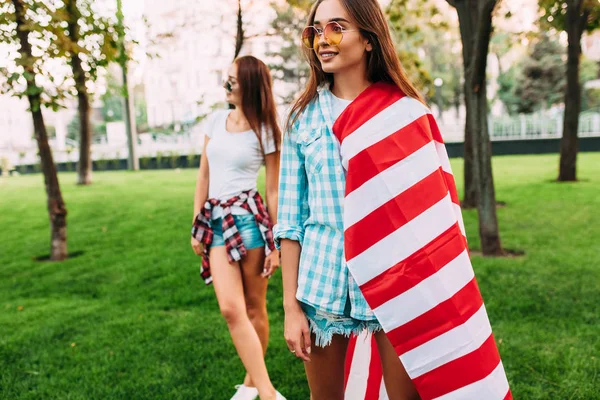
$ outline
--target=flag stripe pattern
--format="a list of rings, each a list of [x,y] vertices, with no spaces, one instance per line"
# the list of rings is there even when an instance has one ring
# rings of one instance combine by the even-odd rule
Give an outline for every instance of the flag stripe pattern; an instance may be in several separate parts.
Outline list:
[[[346,169],[346,194],[344,206],[345,254],[348,267],[391,342],[423,400],[435,399],[454,400],[502,400],[512,398],[508,383],[470,260],[456,186],[441,134],[429,109],[418,101],[405,95],[395,86],[385,83],[374,83],[350,104],[334,124],[333,130],[340,143],[342,163]],[[374,357],[373,342],[370,351],[362,350],[359,337],[348,356],[346,394],[353,390],[363,393],[375,393],[376,389],[366,390],[370,381],[382,384],[379,376],[361,380],[351,373],[368,353],[369,366]],[[358,381],[365,383],[358,390]]]
[[[351,336],[346,357],[345,374],[345,400],[389,400],[383,380],[382,368],[376,341],[374,336],[369,332],[365,331],[358,336]]]

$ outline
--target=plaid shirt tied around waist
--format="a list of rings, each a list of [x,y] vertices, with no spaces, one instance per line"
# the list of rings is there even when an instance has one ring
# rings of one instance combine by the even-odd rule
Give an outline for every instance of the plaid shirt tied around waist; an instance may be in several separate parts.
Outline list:
[[[231,207],[240,207],[253,214],[265,243],[265,249],[267,257],[275,248],[272,229],[273,225],[268,214],[264,201],[256,189],[242,193],[224,202],[217,199],[209,199],[195,219],[192,230],[192,236],[203,244],[203,255],[200,275],[207,285],[213,282],[210,271],[209,250],[213,241],[214,233],[211,224],[213,207],[221,206],[223,211],[222,224],[223,236],[228,256],[230,262],[239,261],[248,254],[235,223],[234,218],[231,212]]]

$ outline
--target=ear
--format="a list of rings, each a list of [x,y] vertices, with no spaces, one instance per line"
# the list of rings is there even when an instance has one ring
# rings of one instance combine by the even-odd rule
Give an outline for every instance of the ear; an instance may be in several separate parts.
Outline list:
[[[370,38],[367,37],[363,39],[366,41],[365,45],[365,49],[367,52],[371,52],[373,49],[373,47],[372,42]]]

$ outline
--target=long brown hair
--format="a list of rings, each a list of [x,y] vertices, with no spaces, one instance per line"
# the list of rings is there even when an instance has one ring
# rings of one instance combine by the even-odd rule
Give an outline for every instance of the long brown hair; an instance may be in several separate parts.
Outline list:
[[[425,104],[425,100],[409,79],[398,58],[391,36],[387,22],[377,0],[340,0],[343,6],[359,29],[362,36],[372,44],[372,51],[367,53],[367,70],[368,80],[373,83],[383,81],[396,85],[406,95],[416,99]],[[325,82],[333,83],[333,74],[323,72],[319,59],[314,51],[303,46],[305,55],[309,62],[311,71],[307,87],[292,107],[287,124],[288,129],[293,125],[310,102],[316,97],[318,87]],[[324,0],[317,0],[310,11],[307,25],[313,25],[317,9]]]
[[[261,134],[266,128],[268,138],[274,141],[277,149],[279,149],[281,138],[281,132],[278,122],[275,100],[273,95],[271,74],[267,66],[260,60],[252,56],[243,56],[238,58],[233,62],[238,66],[237,77],[241,91],[241,109],[251,128],[257,136],[264,154],[264,147]]]

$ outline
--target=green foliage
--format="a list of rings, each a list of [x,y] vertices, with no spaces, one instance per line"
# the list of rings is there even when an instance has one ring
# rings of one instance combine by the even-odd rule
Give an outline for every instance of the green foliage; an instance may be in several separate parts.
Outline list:
[[[147,105],[145,95],[143,91],[136,88],[134,90],[134,95],[135,115],[137,131],[140,132],[145,132],[149,130],[148,122],[147,109]]]
[[[116,24],[113,18],[104,16],[95,9],[93,0],[65,0],[63,7],[58,10],[54,14],[55,34],[62,38],[60,45],[62,51],[69,56],[77,53],[84,67],[86,81],[95,81],[98,76],[98,70],[107,67],[110,62],[116,60],[118,53]],[[74,32],[70,31],[70,26],[76,26],[78,30],[78,37],[74,38]]]
[[[587,89],[583,94],[582,107],[582,111],[593,110],[600,111],[600,89],[594,88],[596,89]]]
[[[198,156],[196,154],[196,150],[194,149],[192,149],[187,156],[187,167],[190,168],[194,167],[198,167],[198,163],[196,163],[196,160]]]
[[[24,11],[24,23],[21,29],[28,36],[28,42],[31,47],[31,57],[20,53],[8,63],[6,67],[0,69],[0,94],[8,94],[19,98],[23,97],[41,95],[31,100],[31,108],[35,111],[44,106],[56,110],[62,106],[62,102],[67,95],[69,89],[64,80],[57,80],[47,68],[46,59],[51,58],[62,58],[66,55],[62,45],[65,37],[56,34],[57,28],[54,17],[58,10],[50,0],[20,0]],[[11,0],[0,0],[0,43],[15,49],[21,48],[21,44],[17,29],[15,9]]]
[[[46,129],[47,133],[49,139],[53,139],[56,138],[56,130],[55,126],[51,125],[46,125]]]
[[[598,62],[584,56],[581,61],[580,68],[580,80],[582,85],[592,80],[600,79],[599,69],[600,65]]]
[[[530,113],[538,110],[541,108],[547,108],[562,101],[564,97],[564,92],[566,83],[565,76],[564,52],[560,45],[552,38],[544,34],[541,39],[534,45],[529,56],[523,61],[521,74],[517,79],[514,90],[516,95],[520,100],[520,105],[516,111],[520,113]]]
[[[388,19],[399,57],[410,79],[426,96],[430,96],[434,93],[433,80],[431,69],[426,67],[426,64],[419,55],[419,51],[434,43],[430,40],[435,34],[437,41],[449,27],[436,5],[432,2],[427,0],[392,0],[385,11]]]
[[[586,83],[590,81],[600,79],[600,64],[597,62],[588,58],[583,58],[581,62],[580,71],[580,76],[582,87],[582,111],[591,110],[600,111],[600,88],[586,88]]]
[[[274,51],[268,52],[268,57],[273,57],[276,59],[269,66],[275,79],[278,79],[292,85],[296,89],[290,90],[290,94],[282,98],[283,103],[291,103],[296,95],[304,88],[307,79],[309,75],[309,67],[302,53],[302,45],[300,39],[301,33],[306,23],[310,9],[311,2],[307,1],[291,1],[284,4],[276,3],[271,4],[277,15],[272,22],[271,27],[274,32],[282,39],[282,44]]]
[[[81,127],[79,115],[80,114],[76,113],[71,120],[67,126],[67,138],[77,141],[79,141],[80,137],[80,127]],[[92,122],[92,138],[106,137],[107,133],[106,128],[106,123],[102,122]]]
[[[430,77],[425,86],[427,89],[425,93],[431,101],[435,101],[436,105],[443,110],[452,106],[459,108],[463,90],[461,80],[463,67],[462,60],[462,55],[459,48],[455,45],[460,41],[457,31],[452,30],[440,31],[428,27],[424,32],[426,39],[422,45],[425,53],[423,60],[424,65],[423,68]],[[432,82],[438,78],[442,79],[443,83],[441,87],[435,87]]]
[[[171,151],[169,154],[169,167],[172,169],[178,167],[178,163],[180,156],[178,152],[176,151]]]
[[[531,113],[563,102],[566,83],[565,51],[558,43],[555,37],[543,34],[532,46],[529,54],[514,64],[506,71],[500,74],[498,80],[499,87],[498,97],[503,103],[510,114],[521,113]],[[580,81],[583,87],[586,82],[597,78],[598,71],[598,64],[592,60],[582,57],[580,68]],[[583,109],[589,108],[588,99],[589,94],[582,90]],[[593,94],[589,101],[594,104]]]
[[[113,75],[108,75],[106,92],[101,96],[102,106],[101,110],[103,118],[106,122],[122,121],[124,120],[123,111],[123,99],[121,95],[122,86]]]
[[[577,9],[578,21],[581,25],[581,32],[592,32],[600,27],[600,2],[597,0],[539,0],[538,4],[541,12],[540,22],[543,28],[553,28],[559,31],[566,31],[568,27],[567,24],[567,8],[570,7]]]
[[[143,169],[148,169],[150,165],[151,157],[141,157],[139,158],[140,168]]]
[[[113,20],[103,16],[95,9],[93,0],[67,0],[60,2],[49,0],[20,0],[25,10],[25,23],[24,28],[27,32],[33,56],[25,59],[21,54],[7,67],[0,70],[0,92],[18,97],[33,95],[41,95],[40,104],[33,104],[34,109],[43,106],[56,110],[62,107],[64,99],[75,94],[75,89],[68,77],[59,80],[48,67],[48,60],[59,60],[65,63],[70,63],[73,54],[78,54],[84,68],[86,81],[95,81],[98,76],[98,70],[108,65],[117,56],[116,33]],[[15,10],[10,0],[0,0],[0,42],[16,48],[20,47],[15,20]],[[73,41],[69,29],[70,22],[79,28],[79,40]],[[76,8],[68,8],[72,1]],[[27,88],[26,81],[31,82]]]
[[[513,114],[518,112],[520,101],[519,97],[515,94],[517,83],[517,79],[520,77],[521,67],[518,63],[514,63],[510,68],[499,75],[497,82],[499,86],[497,94],[499,99],[504,105],[509,114]]]

